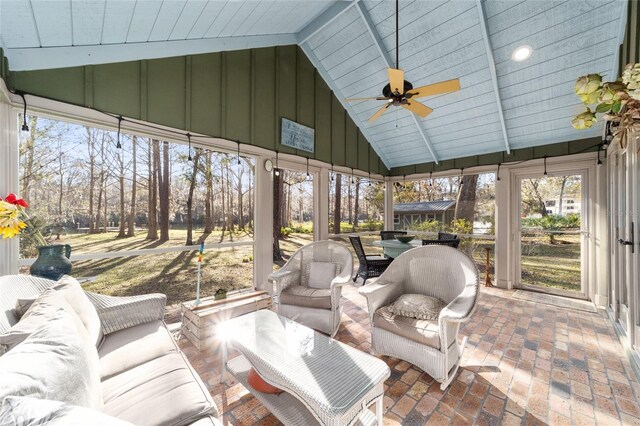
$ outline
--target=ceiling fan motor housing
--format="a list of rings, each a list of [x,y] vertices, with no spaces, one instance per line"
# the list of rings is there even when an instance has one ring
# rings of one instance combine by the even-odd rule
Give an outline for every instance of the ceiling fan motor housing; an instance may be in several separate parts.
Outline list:
[[[382,90],[383,96],[387,97],[388,98],[402,98],[404,94],[408,91],[413,89],[413,85],[409,82],[405,80],[404,81],[404,90],[398,95],[397,96],[394,92],[393,94],[391,90],[390,84],[385,85],[383,89]]]

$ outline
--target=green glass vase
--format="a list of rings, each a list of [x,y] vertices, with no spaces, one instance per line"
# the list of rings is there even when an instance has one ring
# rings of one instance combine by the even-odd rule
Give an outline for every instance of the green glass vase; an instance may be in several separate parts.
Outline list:
[[[72,265],[69,259],[71,252],[71,246],[67,244],[66,245],[59,244],[55,245],[41,246],[37,248],[39,253],[38,257],[35,262],[31,265],[30,270],[31,275],[37,276],[53,280],[58,280],[64,275],[69,274],[72,268]]]

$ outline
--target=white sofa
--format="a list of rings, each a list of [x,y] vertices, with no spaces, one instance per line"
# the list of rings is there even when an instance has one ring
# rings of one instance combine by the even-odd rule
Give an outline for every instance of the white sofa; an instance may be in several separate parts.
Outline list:
[[[104,338],[97,349],[100,372],[100,388],[103,402],[100,413],[137,425],[220,425],[217,408],[206,387],[177,345],[163,321],[166,296],[159,294],[125,297],[114,297],[85,293],[96,309]],[[43,291],[57,284],[57,282],[31,276],[15,275],[0,277],[0,335],[6,332],[19,321],[15,309],[17,299],[34,298]]]

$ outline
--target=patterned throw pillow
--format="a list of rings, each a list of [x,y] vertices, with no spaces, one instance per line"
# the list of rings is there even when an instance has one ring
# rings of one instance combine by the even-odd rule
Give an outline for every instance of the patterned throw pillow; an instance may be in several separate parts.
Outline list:
[[[389,310],[392,314],[419,319],[428,320],[437,320],[440,312],[446,305],[446,304],[439,299],[424,295],[418,294],[406,294],[399,297],[394,303],[389,306]]]

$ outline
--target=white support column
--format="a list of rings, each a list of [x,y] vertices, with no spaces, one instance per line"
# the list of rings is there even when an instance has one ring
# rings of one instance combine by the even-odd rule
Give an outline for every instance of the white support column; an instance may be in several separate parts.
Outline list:
[[[313,233],[317,235],[317,240],[327,240],[329,233],[329,169],[322,167],[318,173],[317,185],[317,210],[315,207],[313,212],[317,211],[314,224],[314,228],[318,231]]]
[[[384,230],[394,230],[394,225],[393,202],[393,183],[387,178],[384,183],[385,187],[384,202]]]
[[[594,260],[593,264],[595,268],[594,283],[595,294],[593,298],[594,303],[599,307],[605,308],[609,304],[608,297],[608,292],[609,264],[608,260],[609,252],[608,213],[607,206],[608,196],[607,191],[608,185],[607,176],[608,178],[606,159],[602,165],[597,166],[595,170],[596,174],[595,179],[595,198],[593,202],[594,208],[595,233],[593,236],[594,256]]]
[[[264,167],[264,161],[269,157],[256,156],[255,177],[254,238],[254,286],[259,290],[266,290],[271,294],[272,290],[268,285],[267,279],[269,274],[273,271],[272,267],[273,263],[273,179],[272,172],[267,172]]]
[[[513,250],[512,225],[511,190],[512,186],[510,170],[508,168],[500,170],[500,181],[496,181],[495,194],[495,251],[494,256],[495,274],[495,278],[494,282],[497,287],[510,289],[513,288],[512,274]]]
[[[3,197],[12,192],[19,193],[19,187],[18,170],[19,152],[17,129],[17,116],[10,102],[4,82],[0,78],[0,197]],[[18,272],[18,267],[19,247],[18,238],[11,239],[0,239],[0,276],[10,274],[14,274]]]

